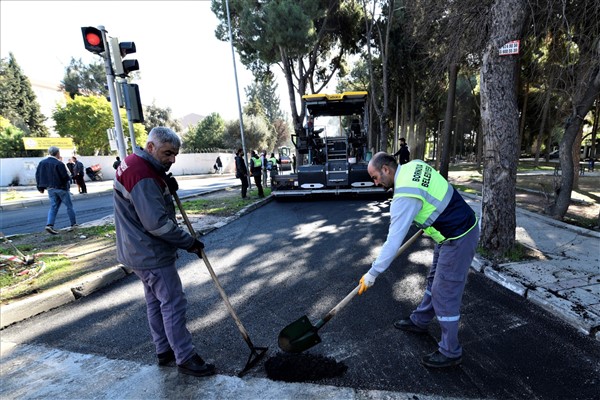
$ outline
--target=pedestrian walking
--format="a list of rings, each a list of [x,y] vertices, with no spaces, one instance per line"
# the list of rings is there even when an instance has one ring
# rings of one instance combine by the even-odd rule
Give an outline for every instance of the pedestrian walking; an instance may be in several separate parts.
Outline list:
[[[73,174],[74,179],[77,184],[78,188],[80,194],[87,194],[87,189],[86,184],[84,178],[84,173],[85,171],[83,163],[74,156],[73,155],[72,159],[74,163]]]
[[[248,170],[245,161],[243,157],[243,149],[238,149],[236,153],[235,160],[236,174],[236,178],[241,179],[241,195],[243,199],[247,198],[247,190],[249,185],[248,178]]]
[[[69,189],[70,179],[67,167],[63,164],[59,148],[52,145],[48,150],[49,156],[40,162],[36,170],[36,185],[39,192],[42,193],[47,190],[50,203],[50,208],[47,215],[47,221],[45,229],[48,233],[55,235],[59,233],[54,227],[57,214],[61,204],[65,204],[70,222],[70,227],[66,230],[70,231],[77,227],[76,218],[71,199]]]
[[[223,172],[223,165],[220,157],[219,155],[216,159],[215,164],[217,168],[217,172],[220,174],[224,173]]]
[[[250,174],[253,178],[258,190],[259,197],[264,197],[263,187],[261,182],[263,169],[263,164],[259,156],[256,151],[252,151],[252,156],[250,162]]]
[[[175,132],[166,127],[155,127],[150,132],[144,149],[134,147],[134,153],[128,156],[117,171],[114,183],[114,209],[117,243],[117,260],[132,270],[139,277],[143,284],[147,309],[147,316],[159,366],[167,366],[176,363],[180,373],[197,376],[206,376],[215,374],[215,366],[205,362],[195,350],[191,334],[186,326],[186,316],[187,302],[176,267],[177,249],[184,249],[191,253],[199,254],[205,245],[178,226],[172,194],[179,188],[174,177],[166,175],[179,152],[181,141]]]
[[[459,342],[458,335],[461,303],[469,269],[475,253],[479,236],[478,222],[475,213],[456,190],[433,168],[421,160],[412,161],[402,166],[397,165],[395,157],[383,152],[374,155],[368,166],[368,172],[376,184],[388,189],[393,188],[394,194],[390,209],[390,225],[386,241],[368,272],[360,280],[359,296],[374,284],[376,277],[387,269],[395,257],[396,252],[403,242],[412,222],[424,230],[436,243],[431,267],[426,282],[426,286],[421,303],[410,316],[393,323],[397,329],[417,333],[426,333],[428,324],[436,317],[442,330],[438,350],[421,358],[424,366],[442,368],[462,363],[462,348]]]

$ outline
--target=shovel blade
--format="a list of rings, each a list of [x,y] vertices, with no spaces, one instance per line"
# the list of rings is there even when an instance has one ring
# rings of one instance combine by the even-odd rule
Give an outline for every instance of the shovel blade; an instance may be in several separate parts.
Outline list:
[[[321,339],[317,333],[317,328],[313,326],[307,316],[303,316],[287,326],[279,333],[278,344],[281,350],[292,353],[298,353],[306,350],[320,343]]]

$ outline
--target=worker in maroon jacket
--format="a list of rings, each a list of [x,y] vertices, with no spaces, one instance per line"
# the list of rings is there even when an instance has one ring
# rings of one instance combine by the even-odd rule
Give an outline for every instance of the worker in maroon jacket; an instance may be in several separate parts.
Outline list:
[[[150,131],[145,148],[135,148],[134,153],[123,160],[117,170],[114,182],[114,202],[117,245],[117,260],[134,271],[143,283],[147,307],[147,315],[159,365],[164,366],[176,362],[181,373],[197,376],[206,376],[215,374],[215,366],[206,362],[197,354],[192,341],[192,336],[186,326],[186,315],[187,303],[176,267],[177,252],[179,248],[198,254],[205,245],[180,228],[176,220],[172,194],[178,189],[176,180],[166,174],[178,154],[181,143],[175,132],[165,127],[156,127]]]

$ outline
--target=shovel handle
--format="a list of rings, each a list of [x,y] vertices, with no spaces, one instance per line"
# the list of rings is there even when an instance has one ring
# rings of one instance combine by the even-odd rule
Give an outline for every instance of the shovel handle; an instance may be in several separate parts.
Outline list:
[[[229,300],[229,299],[221,285],[216,274],[209,261],[203,249],[202,248],[198,255],[204,262],[210,274],[212,279],[220,294],[231,316],[234,320],[243,338],[252,350],[254,347],[251,341],[248,333],[233,308]],[[172,195],[180,211],[185,223],[188,228],[190,233],[196,240],[197,234],[193,228],[189,219],[176,192],[175,191]]]
[[[341,301],[331,310],[320,320],[316,323],[315,328],[318,329],[321,327],[333,317],[344,307],[354,298],[360,289],[360,285],[356,285],[358,286],[354,289]]]

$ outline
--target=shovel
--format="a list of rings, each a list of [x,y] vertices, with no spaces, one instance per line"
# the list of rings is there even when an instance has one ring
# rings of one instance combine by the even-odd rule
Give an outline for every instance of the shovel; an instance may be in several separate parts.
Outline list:
[[[346,305],[350,302],[350,300],[359,292],[360,284],[313,326],[306,315],[286,326],[280,333],[278,339],[278,345],[283,351],[291,353],[300,353],[320,343],[321,339],[318,334],[318,330],[322,327]],[[420,230],[407,241],[403,244],[397,252],[394,258],[398,257],[401,253],[413,243],[424,231]]]
[[[245,366],[242,371],[238,373],[239,378],[246,373],[252,368],[263,358],[269,347],[258,347],[254,346],[247,331],[231,305],[229,299],[221,285],[203,249],[198,256],[204,261],[204,262],[227,308],[231,316],[234,320],[243,338],[249,347],[251,352]],[[176,192],[173,195],[173,196],[184,220],[192,236],[196,239],[197,235],[186,213]]]

